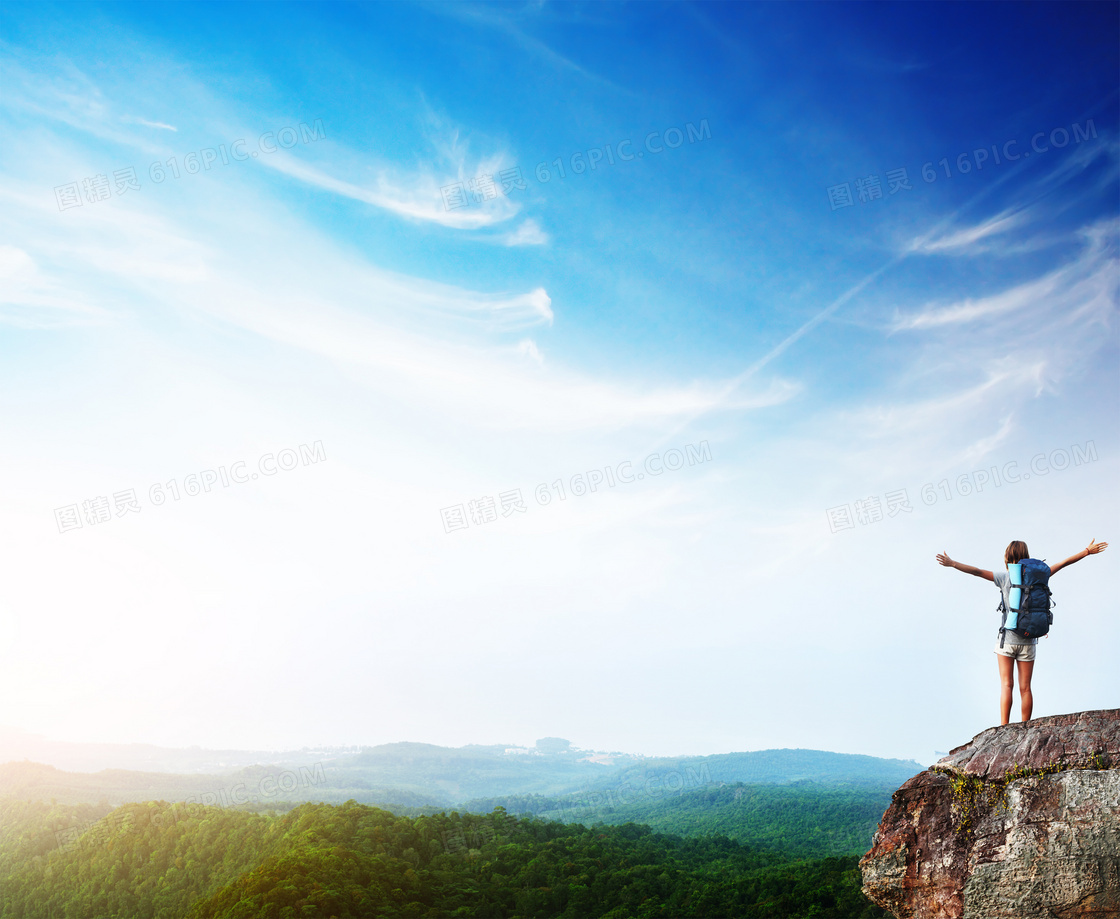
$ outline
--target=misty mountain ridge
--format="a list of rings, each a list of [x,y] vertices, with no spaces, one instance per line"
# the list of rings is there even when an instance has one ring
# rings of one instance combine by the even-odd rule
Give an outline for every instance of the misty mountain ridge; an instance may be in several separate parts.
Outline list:
[[[738,783],[785,785],[800,783],[895,788],[923,768],[917,762],[811,750],[786,749],[681,757],[656,757],[582,750],[559,738],[545,738],[532,748],[507,745],[470,745],[454,748],[414,742],[262,754],[252,751],[174,750],[150,746],[59,743],[23,735],[0,734],[0,773],[0,794],[71,803],[196,800],[222,806],[266,804],[287,801],[359,802],[406,808],[443,808],[467,805],[475,800],[514,796],[589,797],[609,803],[639,795],[658,797],[695,788]],[[154,761],[161,765],[182,764],[179,771],[151,766]],[[138,760],[146,768],[127,767]]]

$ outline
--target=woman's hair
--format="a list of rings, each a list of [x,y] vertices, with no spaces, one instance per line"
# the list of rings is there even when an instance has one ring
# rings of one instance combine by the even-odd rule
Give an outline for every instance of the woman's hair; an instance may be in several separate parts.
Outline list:
[[[1012,564],[1020,562],[1022,559],[1029,558],[1030,556],[1026,543],[1020,540],[1015,540],[1008,545],[1005,551],[1005,564]]]

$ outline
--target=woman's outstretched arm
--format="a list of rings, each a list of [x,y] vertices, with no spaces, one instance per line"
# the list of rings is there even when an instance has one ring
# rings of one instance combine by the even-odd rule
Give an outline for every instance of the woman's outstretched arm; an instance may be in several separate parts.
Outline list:
[[[981,569],[952,560],[945,552],[936,556],[937,561],[943,566],[951,567],[966,573],[986,579],[990,581],[994,581],[993,572]]]
[[[1108,542],[1098,543],[1091,539],[1089,546],[1080,552],[1052,566],[1050,570],[1052,575],[1061,569],[1091,555],[1098,554],[1108,547]]]

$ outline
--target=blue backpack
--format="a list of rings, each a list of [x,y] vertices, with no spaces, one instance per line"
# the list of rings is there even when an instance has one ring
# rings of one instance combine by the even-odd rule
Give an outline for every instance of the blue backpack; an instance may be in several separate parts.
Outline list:
[[[1003,615],[1000,631],[1000,648],[1004,646],[1005,632],[1011,630],[1026,638],[1036,638],[1047,634],[1053,621],[1053,615],[1051,611],[1052,597],[1048,584],[1051,568],[1043,561],[1026,557],[1018,564],[1007,565],[1011,584],[1009,591],[1010,610],[1002,597],[998,609]]]

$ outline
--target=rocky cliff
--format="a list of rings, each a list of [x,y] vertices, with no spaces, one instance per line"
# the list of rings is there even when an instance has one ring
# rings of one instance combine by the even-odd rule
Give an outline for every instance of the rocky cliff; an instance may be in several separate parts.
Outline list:
[[[988,729],[897,789],[874,837],[871,851],[860,861],[865,895],[902,919],[955,919],[959,917],[1025,919],[1120,916],[1120,708],[1050,717]]]

